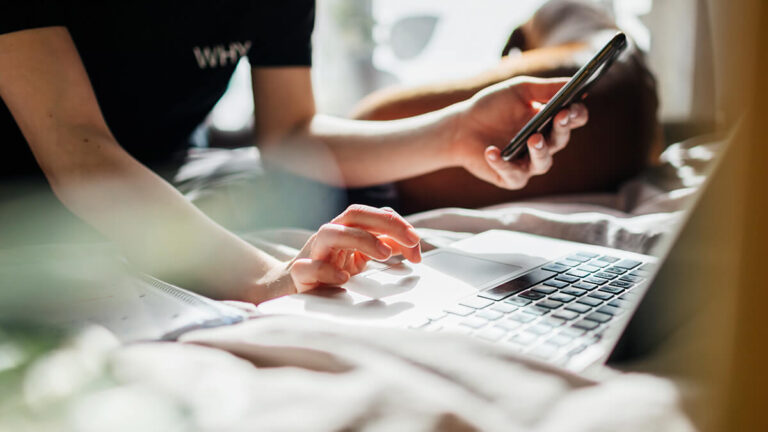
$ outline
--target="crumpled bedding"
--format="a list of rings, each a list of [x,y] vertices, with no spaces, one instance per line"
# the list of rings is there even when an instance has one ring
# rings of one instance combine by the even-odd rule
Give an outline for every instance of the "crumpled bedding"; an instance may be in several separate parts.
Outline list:
[[[609,374],[598,383],[515,356],[503,348],[457,335],[422,333],[417,331],[357,328],[297,317],[264,316],[234,326],[190,332],[177,343],[142,343],[119,347],[102,332],[88,344],[71,344],[48,356],[53,358],[90,356],[88,362],[44,360],[25,377],[25,403],[38,403],[34,385],[46,387],[45,377],[85,376],[70,386],[70,393],[60,391],[55,417],[68,426],[55,430],[110,431],[130,430],[281,431],[307,430],[318,431],[354,430],[375,431],[649,431],[686,431],[695,429],[680,408],[680,391],[671,381],[642,374]],[[651,252],[661,236],[672,231],[716,151],[717,143],[695,141],[672,146],[664,153],[663,164],[623,186],[618,194],[585,195],[502,205],[482,210],[442,209],[409,216],[428,242],[440,246],[488,229],[510,229],[641,252]],[[299,229],[253,233],[246,237],[280,258],[290,257],[310,233]]]
[[[458,335],[425,333],[416,331],[356,328],[296,317],[263,317],[235,326],[192,332],[182,338],[183,343],[157,342],[120,346],[104,328],[88,328],[67,344],[39,359],[28,371],[19,391],[21,403],[9,404],[0,399],[0,430],[27,431],[253,431],[558,431],[690,431],[695,429],[679,408],[679,390],[667,380],[640,374],[618,374],[599,383],[521,359],[495,346]]]

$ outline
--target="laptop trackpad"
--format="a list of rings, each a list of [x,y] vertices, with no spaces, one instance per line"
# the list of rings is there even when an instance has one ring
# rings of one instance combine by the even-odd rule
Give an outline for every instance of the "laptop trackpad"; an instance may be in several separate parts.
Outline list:
[[[463,255],[446,251],[440,251],[436,253],[423,258],[423,264],[451,277],[458,279],[468,284],[479,288],[489,283],[502,277],[510,275],[522,269],[519,266],[504,264]]]

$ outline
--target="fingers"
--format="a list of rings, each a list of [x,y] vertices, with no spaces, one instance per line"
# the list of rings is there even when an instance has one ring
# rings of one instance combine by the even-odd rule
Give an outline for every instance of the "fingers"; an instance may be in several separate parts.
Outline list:
[[[528,175],[541,175],[547,173],[550,169],[553,163],[552,148],[547,145],[543,136],[543,135],[537,133],[532,135],[527,142],[529,157]]]
[[[299,256],[291,265],[291,275],[298,292],[304,292],[325,284],[344,284],[352,274],[360,273],[370,259],[386,260],[395,253],[401,254],[410,261],[416,263],[421,262],[420,239],[414,228],[391,208],[380,209],[359,205],[353,205],[330,223],[323,225],[305,246]]]
[[[402,254],[405,259],[411,262],[416,263],[420,263],[422,258],[420,244],[413,247],[407,247],[403,246],[393,239],[386,236],[379,236],[379,239],[387,244],[392,250],[392,254],[395,255]]]
[[[507,189],[519,189],[525,186],[530,178],[530,174],[526,168],[527,162],[524,164],[517,161],[508,162],[501,159],[501,150],[494,146],[489,146],[485,151],[485,157],[488,164],[493,171],[494,177],[491,181],[498,186]]]
[[[549,138],[549,146],[553,154],[565,148],[570,139],[572,130],[583,126],[588,122],[588,112],[585,106],[580,103],[575,103],[565,110],[558,113],[553,120],[552,131]]]
[[[413,227],[398,214],[390,209],[386,210],[362,205],[352,205],[339,216],[333,220],[333,223],[359,228],[372,233],[386,235],[401,244],[407,247],[414,247],[418,245],[420,238]]]
[[[347,272],[339,269],[329,262],[309,259],[297,259],[292,265],[290,274],[298,293],[305,292],[315,288],[319,285],[340,285],[348,281],[351,275]]]
[[[331,223],[322,226],[315,236],[314,244],[310,253],[310,258],[317,260],[332,260],[341,261],[341,268],[346,262],[346,256],[335,256],[339,250],[356,250],[361,252],[376,259],[383,260],[389,258],[392,254],[392,248],[371,233],[359,228],[351,227],[335,223]]]

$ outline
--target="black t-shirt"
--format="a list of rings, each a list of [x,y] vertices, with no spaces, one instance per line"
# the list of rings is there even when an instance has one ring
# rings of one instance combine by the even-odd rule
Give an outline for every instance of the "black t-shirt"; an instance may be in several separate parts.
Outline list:
[[[122,147],[144,164],[153,165],[164,162],[188,145],[190,135],[204,119],[225,91],[239,58],[246,55],[253,67],[309,66],[311,58],[310,39],[314,24],[314,0],[188,0],[184,1],[154,0],[93,1],[85,0],[1,0],[0,5],[0,34],[48,26],[65,26],[71,35],[84,64],[107,124]],[[37,176],[41,173],[26,142],[4,103],[0,102],[0,177]]]

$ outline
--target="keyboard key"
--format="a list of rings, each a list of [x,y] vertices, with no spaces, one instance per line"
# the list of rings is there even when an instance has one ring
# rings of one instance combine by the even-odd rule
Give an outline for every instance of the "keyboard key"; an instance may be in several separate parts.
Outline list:
[[[610,266],[610,263],[604,261],[598,260],[593,260],[589,262],[589,265],[591,265],[602,268],[609,266]]]
[[[600,287],[600,291],[607,292],[613,294],[619,294],[625,291],[621,288],[620,288],[613,286],[605,286],[601,288]]]
[[[476,337],[490,342],[494,342],[498,341],[505,336],[507,332],[503,329],[495,327],[489,327],[491,328],[486,328],[474,334]]]
[[[547,325],[538,324],[538,325],[533,326],[525,330],[527,332],[532,333],[538,336],[542,336],[548,333],[552,330],[552,327]]]
[[[625,289],[631,288],[634,285],[630,282],[629,282],[617,280],[610,283],[609,286],[617,287]]]
[[[603,303],[601,300],[593,297],[585,297],[583,298],[578,300],[577,302],[583,304],[593,307],[597,306]]]
[[[620,260],[618,258],[611,256],[606,255],[599,258],[598,259],[598,260],[603,261],[610,263],[614,263]]]
[[[594,277],[611,280],[617,278],[617,275],[611,273],[605,272],[601,272],[593,274]]]
[[[534,315],[544,315],[548,313],[549,309],[544,308],[537,306],[533,305],[535,306],[527,306],[529,307],[523,309],[523,312]]]
[[[559,310],[561,311],[554,312],[552,316],[553,317],[565,320],[571,320],[577,317],[579,314],[575,312],[566,310]]]
[[[572,327],[568,327],[560,331],[559,334],[562,335],[574,338],[579,337],[585,334],[586,332],[585,330],[577,328]]]
[[[579,313],[583,313],[588,311],[592,308],[583,304],[575,303],[566,306],[565,309],[571,311]]]
[[[601,313],[608,314],[613,316],[617,316],[624,312],[623,309],[622,309],[608,305],[609,306],[604,306],[598,309],[597,311]]]
[[[445,312],[456,315],[463,316],[469,316],[476,310],[465,306],[457,305],[455,305],[445,310]]]
[[[583,252],[579,252],[575,255],[577,255],[589,258],[591,259],[596,258],[600,255],[598,254],[587,252],[585,252],[581,251]]]
[[[536,319],[535,315],[528,314],[520,312],[517,312],[509,316],[509,319],[515,321],[522,323],[527,323],[532,321]]]
[[[627,272],[627,270],[619,267],[614,267],[616,266],[612,267],[610,267],[603,270],[606,272],[612,273],[616,274],[621,275]]]
[[[564,266],[556,264],[550,264],[541,268],[545,270],[557,273],[561,273],[566,271],[570,269],[570,266]]]
[[[557,291],[556,288],[549,286],[540,285],[533,288],[531,289],[534,291],[538,293],[547,294],[545,295],[551,294]]]
[[[531,351],[528,355],[544,360],[550,359],[556,355],[558,350],[557,346],[549,344],[542,344]]]
[[[559,327],[565,324],[567,320],[565,320],[551,316],[550,317],[546,317],[542,319],[540,323],[543,324],[548,325],[554,328]]]
[[[570,285],[566,282],[552,279],[544,283],[544,285],[545,285],[558,288],[562,288],[567,286]]]
[[[586,282],[580,281],[582,282],[575,283],[571,286],[573,287],[590,291],[594,290],[598,285]]]
[[[414,329],[419,329],[427,326],[430,322],[431,321],[427,318],[422,318],[424,319],[420,319],[409,325],[409,328]]]
[[[438,332],[442,330],[443,330],[443,326],[439,323],[432,322],[427,326],[422,329],[423,331],[432,332]]]
[[[500,312],[504,314],[507,314],[513,312],[518,309],[518,307],[508,303],[497,303],[490,307],[490,310],[492,310]]]
[[[503,329],[507,331],[511,331],[515,330],[520,327],[522,323],[512,320],[502,320],[497,322],[493,323],[495,327],[503,328]]]
[[[537,306],[542,307],[548,309],[556,309],[562,306],[564,304],[558,301],[548,300],[544,300],[538,303],[537,302]]]
[[[582,263],[589,261],[589,258],[582,256],[576,255],[572,255],[567,257],[566,258],[566,259],[579,262]]]
[[[481,318],[490,321],[494,321],[499,319],[503,317],[504,315],[503,313],[496,311],[491,310],[487,309],[489,310],[484,310],[480,311],[475,314],[475,317]]]
[[[579,297],[589,292],[585,290],[572,287],[568,287],[566,288],[565,288],[560,291],[561,293],[574,296]]]
[[[494,304],[493,301],[478,297],[474,297],[465,299],[458,303],[461,305],[475,309],[483,309]]]
[[[610,300],[613,296],[612,294],[602,291],[596,291],[596,292],[589,294],[588,298],[589,297],[595,298],[604,301]]]
[[[642,263],[643,262],[633,260],[625,259],[614,264],[615,267],[618,267],[630,270],[641,265]]]
[[[598,327],[599,323],[594,321],[588,320],[582,320],[572,325],[572,327],[579,329],[588,330],[592,330]]]
[[[578,346],[569,351],[567,355],[571,357],[579,354],[585,350],[589,347],[589,346],[590,345],[582,344]]]
[[[515,306],[522,307],[527,305],[531,303],[531,300],[525,299],[526,298],[522,298],[515,296],[517,297],[512,297],[506,300],[505,299],[505,303],[508,303]]]
[[[625,309],[629,308],[631,304],[630,302],[623,300],[617,299],[612,301],[607,305],[614,307]]]
[[[602,285],[608,282],[608,280],[594,277],[588,277],[582,280],[586,282],[598,285]]]
[[[556,264],[561,266],[570,267],[576,266],[580,264],[580,262],[564,260],[560,260],[562,261],[558,261],[554,264]]]
[[[544,295],[540,293],[533,291],[527,291],[520,294],[519,297],[522,297],[531,300],[539,300],[545,297],[544,296]]]
[[[439,320],[447,316],[446,312],[442,311],[435,311],[427,314],[427,318],[434,322]]]
[[[549,300],[554,300],[559,302],[568,303],[576,299],[576,297],[570,295],[559,293],[549,296]]]
[[[605,323],[609,321],[612,317],[612,315],[599,312],[594,312],[584,317],[587,320],[594,321],[600,323]]]
[[[563,281],[568,283],[572,283],[580,281],[579,280],[579,278],[574,276],[566,275],[559,275],[554,279],[556,280]]]
[[[531,333],[527,333],[523,332],[509,339],[510,341],[520,345],[526,346],[531,344],[535,342],[539,337]]]
[[[644,279],[636,276],[629,275],[625,275],[621,277],[620,276],[619,280],[633,283],[637,283],[643,280]]]
[[[513,294],[540,283],[557,275],[557,273],[539,269],[533,271],[520,276],[510,281],[504,283],[498,286],[482,292],[478,294],[481,297],[496,301],[501,300],[510,296]]]
[[[583,265],[579,267],[578,266],[578,270],[584,271],[590,273],[592,273],[597,272],[602,270],[600,267],[594,266],[587,264],[588,265]]]
[[[574,338],[565,335],[559,334],[547,340],[547,344],[548,343],[561,347],[564,346],[568,344],[574,340]]]
[[[651,275],[651,273],[647,271],[637,270],[636,270],[630,274],[633,276],[635,276],[643,278],[649,278]]]
[[[629,301],[637,300],[639,294],[635,292],[627,292],[625,293],[619,297],[622,300],[631,300]]]
[[[577,277],[582,278],[589,276],[589,273],[587,272],[582,271],[578,270],[571,270],[566,274]]]
[[[483,327],[487,325],[488,321],[479,318],[473,317],[471,317],[459,323],[463,326],[469,327],[473,329],[478,329]]]

